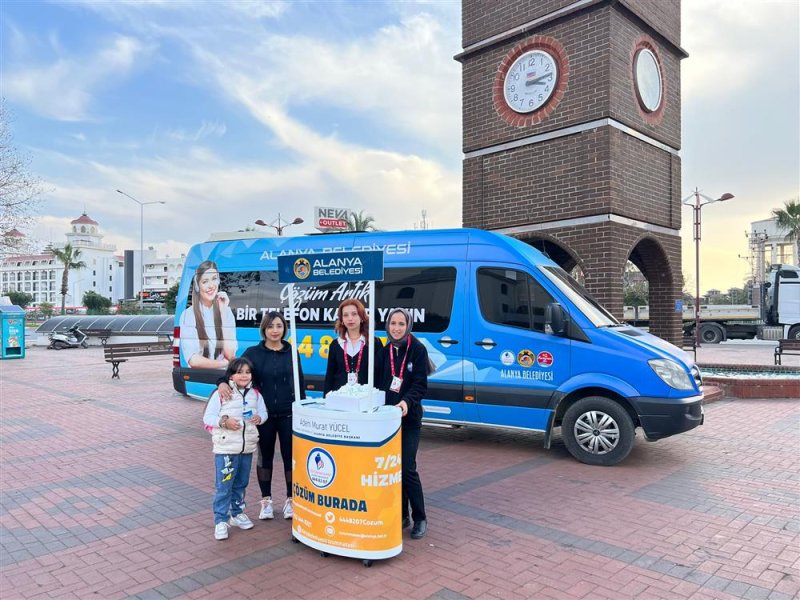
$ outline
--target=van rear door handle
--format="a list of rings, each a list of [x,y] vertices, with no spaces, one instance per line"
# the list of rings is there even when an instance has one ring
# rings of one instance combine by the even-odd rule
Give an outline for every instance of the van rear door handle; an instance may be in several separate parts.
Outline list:
[[[475,345],[480,346],[487,350],[497,346],[497,343],[492,340],[493,339],[487,338],[482,339],[484,340],[477,341],[476,340]]]
[[[459,343],[459,341],[451,338],[447,336],[445,336],[436,341],[446,348]]]

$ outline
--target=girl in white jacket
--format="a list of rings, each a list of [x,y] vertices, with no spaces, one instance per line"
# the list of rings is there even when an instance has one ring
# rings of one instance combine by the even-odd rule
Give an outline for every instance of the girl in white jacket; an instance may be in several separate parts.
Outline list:
[[[263,398],[257,389],[252,387],[252,364],[247,358],[237,358],[229,364],[226,374],[232,393],[231,399],[221,403],[217,390],[213,392],[208,401],[203,418],[205,427],[212,434],[213,450],[215,457],[215,482],[216,490],[213,503],[215,526],[215,540],[228,539],[228,527],[235,525],[242,529],[250,529],[254,525],[243,511],[245,491],[250,478],[252,455],[258,445],[259,436],[257,426],[267,420],[267,411]]]

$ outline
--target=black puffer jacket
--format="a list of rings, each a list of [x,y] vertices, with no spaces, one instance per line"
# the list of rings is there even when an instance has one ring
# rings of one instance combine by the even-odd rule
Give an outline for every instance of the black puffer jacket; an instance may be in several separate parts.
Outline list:
[[[395,405],[404,399],[408,407],[408,413],[402,420],[402,428],[420,428],[423,415],[422,400],[427,392],[428,354],[424,345],[412,335],[410,339],[411,343],[402,373],[402,382],[399,392],[390,391],[392,379],[390,353],[394,354],[395,369],[397,375],[407,350],[404,343],[399,349],[388,342],[381,356],[381,360],[378,364],[378,375],[375,387],[386,392],[386,405]]]
[[[281,350],[276,351],[267,348],[263,342],[246,349],[242,356],[250,360],[254,366],[254,386],[258,388],[264,398],[268,415],[277,417],[288,416],[292,414],[292,403],[295,399],[292,368],[291,345],[284,341]],[[301,398],[305,398],[305,385],[301,362],[298,356],[298,366]]]

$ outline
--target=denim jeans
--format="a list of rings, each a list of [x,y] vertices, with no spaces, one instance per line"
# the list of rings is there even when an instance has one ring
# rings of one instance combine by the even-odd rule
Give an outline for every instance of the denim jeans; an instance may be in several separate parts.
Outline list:
[[[250,476],[252,461],[252,454],[215,454],[215,484],[216,490],[213,502],[215,525],[221,522],[225,522],[231,517],[242,513],[245,505],[244,498],[246,489]]]

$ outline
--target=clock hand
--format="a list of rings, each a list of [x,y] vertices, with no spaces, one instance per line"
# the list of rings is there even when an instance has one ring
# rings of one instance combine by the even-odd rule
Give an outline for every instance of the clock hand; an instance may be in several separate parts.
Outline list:
[[[532,80],[530,80],[526,81],[526,86],[537,85],[543,84],[543,80],[548,77],[552,78],[552,73],[548,73],[548,74],[543,75]]]

